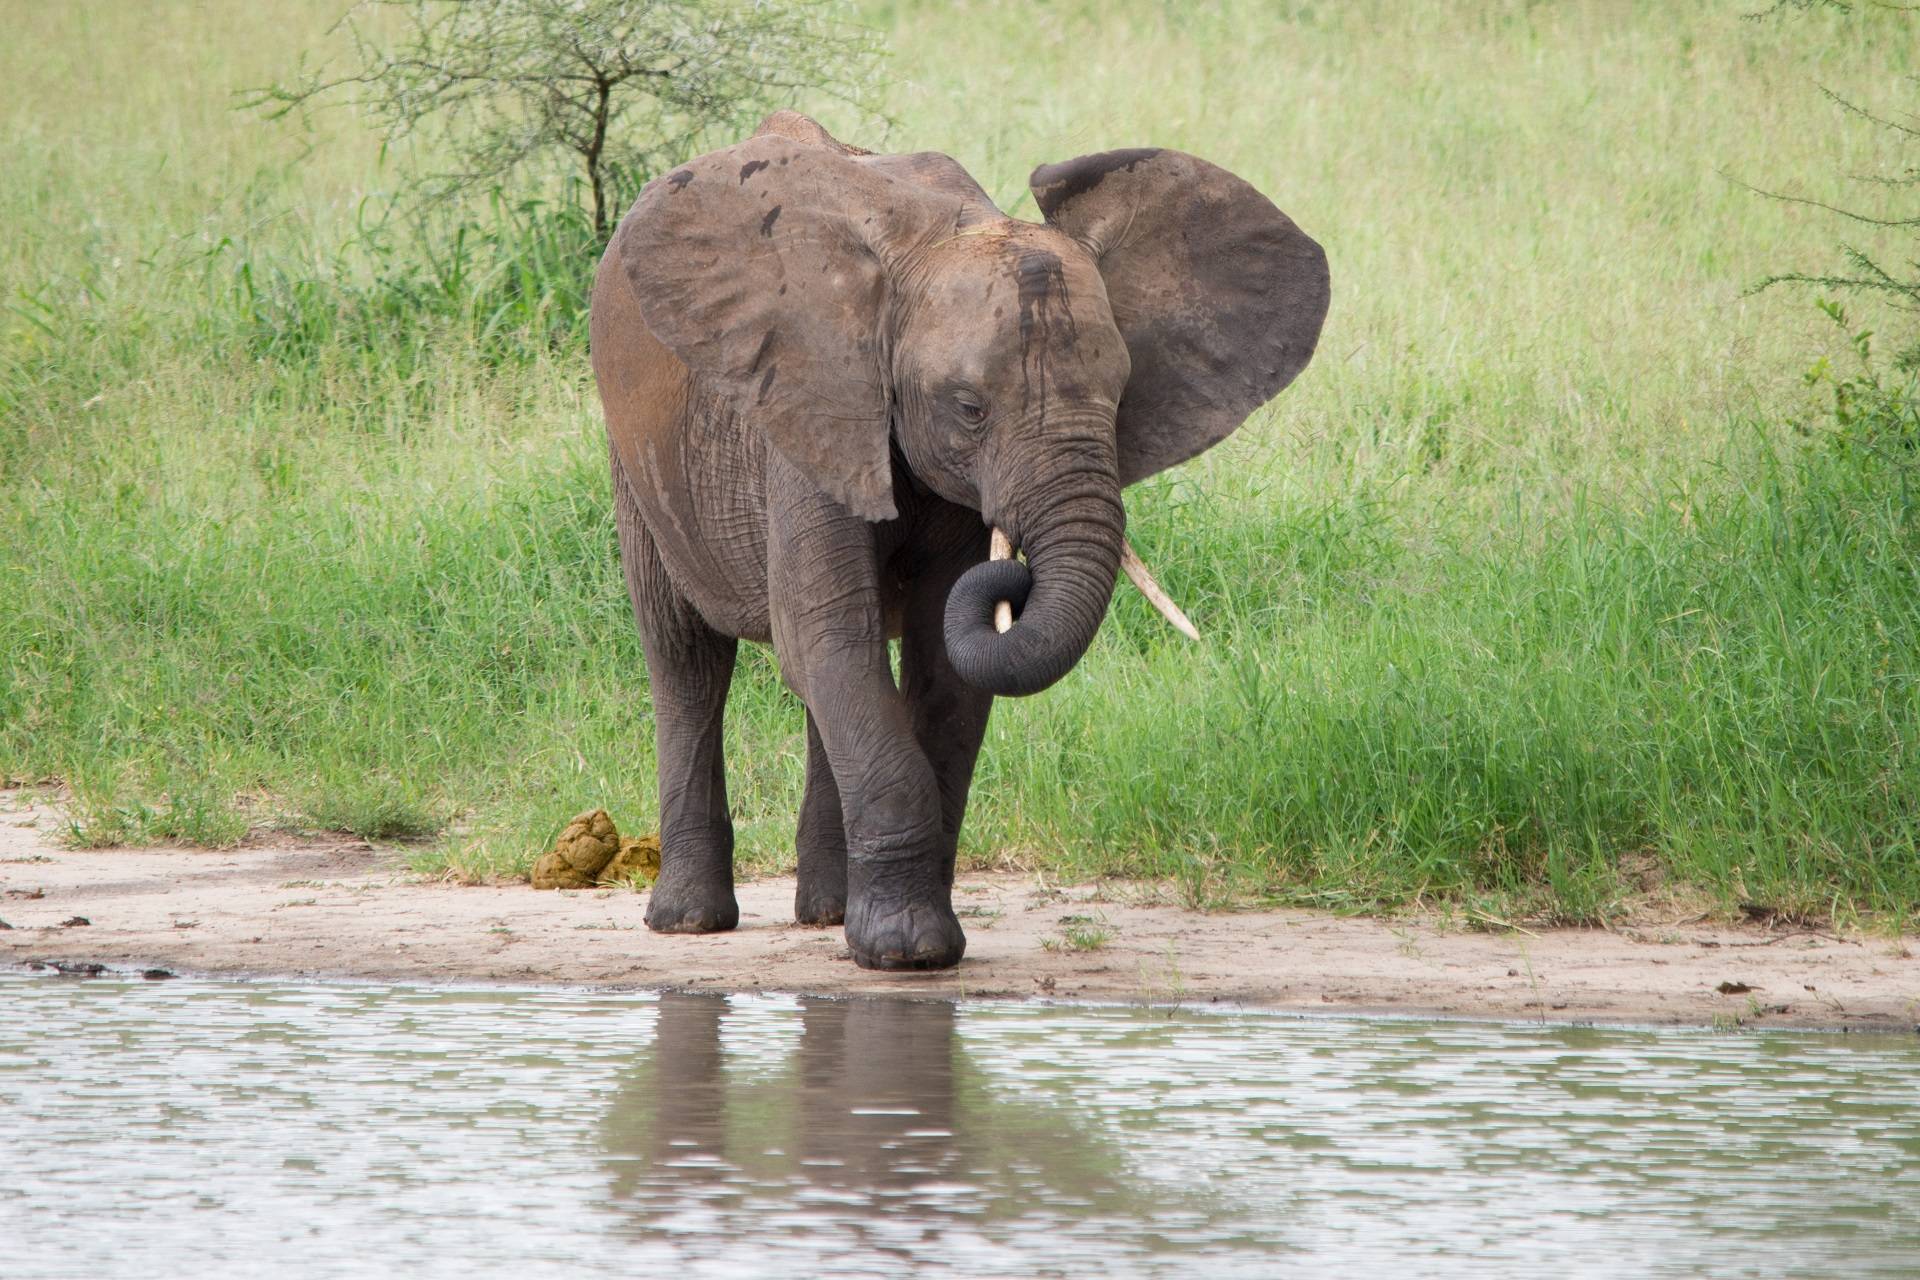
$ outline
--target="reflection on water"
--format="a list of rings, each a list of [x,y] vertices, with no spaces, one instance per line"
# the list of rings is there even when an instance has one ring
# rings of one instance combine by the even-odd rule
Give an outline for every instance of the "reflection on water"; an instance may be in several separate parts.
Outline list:
[[[1130,1249],[1114,1237],[1132,1233],[1155,1214],[1173,1217],[1183,1193],[1176,1187],[1151,1200],[1129,1175],[1125,1153],[1063,1104],[992,1087],[960,1040],[956,1007],[945,1002],[800,1000],[796,1042],[792,1007],[773,1020],[740,1017],[725,997],[664,996],[651,1048],[615,1098],[604,1125],[614,1203],[630,1215],[625,1230],[657,1242],[668,1257],[705,1253],[711,1241],[750,1237],[761,1257],[803,1276],[851,1248],[883,1257],[961,1249],[971,1266],[992,1274],[1019,1274],[1034,1252],[1079,1244],[1111,1260]]]
[[[1426,1275],[1913,1275],[1920,1252],[1920,1044],[1911,1041],[1181,1015],[1114,1009],[280,984],[82,982],[0,974],[0,1274],[11,1276],[341,1274],[461,1275],[1321,1275],[1336,1267]]]

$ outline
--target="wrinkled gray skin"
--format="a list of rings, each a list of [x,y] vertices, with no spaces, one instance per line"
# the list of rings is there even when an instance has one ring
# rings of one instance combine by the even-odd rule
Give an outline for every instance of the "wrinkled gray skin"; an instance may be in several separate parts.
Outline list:
[[[721,719],[739,638],[773,643],[784,679],[807,707],[807,784],[797,829],[799,922],[843,925],[854,960],[871,969],[939,968],[958,963],[966,943],[950,904],[957,836],[993,695],[1037,692],[1065,675],[1093,640],[1114,586],[1124,524],[1120,489],[1214,445],[1295,376],[1312,355],[1330,295],[1323,252],[1251,186],[1200,159],[1161,149],[1108,152],[1037,169],[1031,183],[1045,223],[1007,219],[957,163],[942,154],[873,155],[839,144],[807,117],[779,112],[745,143],[700,157],[650,183],[620,226],[600,268],[592,303],[592,358],[608,424],[622,557],[648,663],[656,727],[664,865],[646,914],[655,931],[706,932],[736,926]],[[1005,530],[1029,561],[986,563],[989,524]],[[992,630],[993,599],[1025,597],[1011,631]],[[901,638],[899,685],[889,669],[888,638]]]

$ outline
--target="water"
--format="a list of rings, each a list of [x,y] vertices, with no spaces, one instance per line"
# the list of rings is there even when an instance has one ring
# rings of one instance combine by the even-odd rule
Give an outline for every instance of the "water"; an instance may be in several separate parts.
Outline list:
[[[1357,1275],[1914,1276],[1920,1268],[1920,1041],[1196,1015],[1138,1010],[507,990],[61,979],[0,974],[0,1273],[9,1277],[337,1275],[891,1276]]]

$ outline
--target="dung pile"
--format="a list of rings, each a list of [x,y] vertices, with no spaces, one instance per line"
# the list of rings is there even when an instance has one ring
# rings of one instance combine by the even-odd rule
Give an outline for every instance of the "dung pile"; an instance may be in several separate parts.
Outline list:
[[[659,875],[661,863],[661,846],[657,834],[637,837],[621,837],[618,851],[600,873],[598,881],[602,885],[631,883],[636,879],[650,885]]]
[[[535,889],[573,889],[630,883],[637,878],[648,884],[658,876],[660,865],[660,844],[657,836],[621,837],[609,815],[601,808],[574,817],[559,835],[553,848],[535,862],[529,879]]]

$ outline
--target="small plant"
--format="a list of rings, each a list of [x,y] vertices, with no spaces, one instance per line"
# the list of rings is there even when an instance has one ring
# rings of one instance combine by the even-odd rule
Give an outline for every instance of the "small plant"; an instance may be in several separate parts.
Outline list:
[[[1845,309],[1835,301],[1819,300],[1819,309],[1846,335],[1856,368],[1843,376],[1824,355],[1804,375],[1808,386],[1830,394],[1831,427],[1828,442],[1838,450],[1865,450],[1906,468],[1920,463],[1920,342],[1908,347],[1886,363],[1874,352],[1872,331],[1854,328]]]
[[[249,92],[244,102],[278,117],[351,89],[391,146],[433,129],[445,159],[415,190],[429,203],[474,190],[522,188],[566,165],[575,167],[596,236],[606,241],[619,211],[649,175],[717,141],[734,141],[762,116],[805,93],[868,106],[879,47],[873,36],[849,23],[841,0],[500,0],[484,4],[442,0],[360,0],[339,23],[351,40],[359,69],[339,74],[316,72]],[[389,14],[405,25],[400,39],[388,44]]]
[[[1827,210],[1863,228],[1911,236],[1920,232],[1920,214],[1910,204],[1920,193],[1920,165],[1911,157],[1911,149],[1920,143],[1920,128],[1913,123],[1912,104],[1897,113],[1877,108],[1823,85],[1820,92],[1845,115],[1879,130],[1891,142],[1910,151],[1906,163],[1895,171],[1850,175],[1865,188],[1878,190],[1895,208],[1872,212],[1774,191],[1761,192],[1771,198]],[[1920,261],[1891,262],[1870,247],[1850,241],[1840,244],[1843,269],[1820,273],[1788,272],[1767,278],[1759,288],[1779,283],[1794,283],[1826,289],[1882,295],[1904,310],[1920,309]],[[1777,0],[1770,8],[1750,16],[1758,20],[1785,14],[1825,10],[1880,22],[1896,28],[1895,37],[1913,37],[1914,6],[1847,0]],[[1920,88],[1920,79],[1904,77],[1909,94]],[[1905,210],[1897,206],[1901,200],[1909,202]]]
[[[1104,948],[1112,939],[1112,931],[1105,920],[1082,915],[1070,915],[1061,918],[1059,922],[1062,926],[1060,937],[1043,939],[1042,945],[1046,950],[1090,952]]]
[[[1884,249],[1851,239],[1839,244],[1841,267],[1823,272],[1788,271],[1767,277],[1755,290],[1786,284],[1884,300],[1899,315],[1910,318],[1920,307],[1920,210],[1914,203],[1920,196],[1920,127],[1915,126],[1911,101],[1904,110],[1890,112],[1821,85],[1821,92],[1844,116],[1873,128],[1903,153],[1901,165],[1888,171],[1850,175],[1863,189],[1876,193],[1878,208],[1868,210],[1772,191],[1761,192],[1773,199],[1815,207],[1837,215],[1865,233],[1906,239],[1894,258]],[[1883,364],[1874,349],[1872,330],[1854,327],[1840,303],[1822,298],[1816,305],[1846,334],[1857,369],[1847,377],[1837,374],[1824,356],[1805,375],[1809,385],[1831,391],[1832,443],[1843,450],[1860,448],[1909,464],[1920,441],[1920,335],[1910,333],[1891,361]],[[1862,17],[1893,25],[1910,24],[1901,34],[1913,36],[1911,6],[1880,4],[1861,6],[1846,0],[1778,0],[1755,18],[1822,10]],[[1904,78],[1910,94],[1920,85],[1920,79]]]

